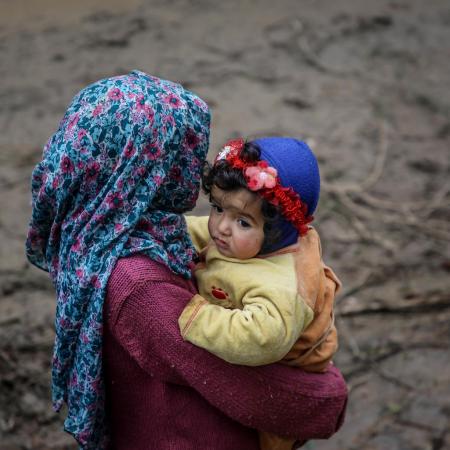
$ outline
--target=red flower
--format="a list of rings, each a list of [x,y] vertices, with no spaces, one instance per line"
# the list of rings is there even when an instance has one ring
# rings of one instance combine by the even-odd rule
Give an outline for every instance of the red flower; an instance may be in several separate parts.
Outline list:
[[[96,117],[103,111],[103,106],[102,104],[98,104],[93,111],[93,116]]]
[[[176,181],[180,181],[182,177],[182,175],[181,171],[179,167],[173,167],[170,172],[169,174],[169,178]]]
[[[194,103],[198,106],[204,111],[207,111],[208,109],[205,103],[199,99],[197,97],[195,100],[194,98]]]
[[[159,147],[153,144],[149,144],[144,147],[143,152],[144,157],[150,160],[154,160],[160,157],[161,153],[161,151]]]
[[[88,165],[86,169],[86,180],[89,182],[95,181],[99,173],[100,169],[100,165],[97,161],[93,161],[88,164]]]
[[[114,209],[118,209],[122,207],[123,205],[123,199],[120,193],[116,192],[114,192],[108,194],[105,200],[109,207],[109,208]]]
[[[277,176],[277,170],[272,167],[268,166],[267,162],[261,161],[255,166],[250,166],[245,169],[244,173],[247,181],[248,187],[251,191],[257,191],[264,188],[270,189],[275,187],[278,181]]]
[[[186,133],[185,138],[185,143],[189,149],[193,149],[199,145],[200,140],[196,133],[191,129],[189,128]]]
[[[78,113],[74,115],[70,118],[68,125],[68,128],[69,132],[74,126],[76,126],[79,120],[79,116]]]
[[[130,158],[134,155],[135,151],[135,149],[132,142],[128,142],[124,151],[124,157],[126,158]]]
[[[114,101],[119,100],[123,98],[123,94],[119,88],[114,88],[108,92],[108,98]]]
[[[78,140],[81,140],[85,135],[86,137],[87,133],[85,129],[80,129],[77,134],[77,135]]]
[[[171,94],[166,95],[162,98],[163,102],[174,108],[179,108],[182,104],[182,103],[179,97],[176,95],[172,93],[169,93]]]
[[[168,116],[163,117],[164,123],[168,123],[173,126],[176,126],[176,122],[173,116],[172,115],[168,115]]]
[[[79,238],[77,238],[73,244],[72,243],[71,250],[77,252],[79,251],[81,247],[81,243]]]
[[[55,191],[59,186],[59,182],[60,180],[58,176],[55,176],[55,177],[52,182],[52,187]]]
[[[137,227],[138,230],[150,233],[154,232],[153,231],[153,227],[152,223],[144,219],[142,219],[138,222]]]
[[[97,289],[101,287],[101,284],[99,279],[97,275],[92,275],[91,278],[91,285],[93,285]]]
[[[150,105],[145,105],[144,108],[144,112],[147,119],[151,122],[153,122],[154,116],[154,111]]]
[[[139,111],[145,111],[145,100],[144,95],[140,94],[142,95],[137,96],[136,99],[136,110]]]
[[[64,155],[60,163],[60,167],[63,173],[73,173],[74,169],[74,165],[71,159],[66,155]]]
[[[76,269],[76,276],[80,279],[82,279],[84,277],[84,273],[82,269],[81,268],[77,268],[79,269]]]
[[[138,177],[143,177],[145,175],[146,171],[145,167],[140,166],[134,170],[133,173],[135,175],[140,176]]]

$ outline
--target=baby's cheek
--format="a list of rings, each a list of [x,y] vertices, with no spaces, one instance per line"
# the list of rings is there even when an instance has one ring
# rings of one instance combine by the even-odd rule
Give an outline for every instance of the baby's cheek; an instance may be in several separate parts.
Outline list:
[[[261,251],[263,242],[263,239],[257,239],[255,243],[255,247],[257,251],[258,254]]]
[[[256,236],[254,236],[249,239],[243,240],[241,243],[241,248],[245,254],[246,259],[247,258],[251,258],[257,255],[259,252],[261,248],[262,244],[262,239]]]
[[[208,231],[210,236],[212,236],[214,235],[215,221],[213,216],[213,212],[211,210],[210,213],[208,221]]]

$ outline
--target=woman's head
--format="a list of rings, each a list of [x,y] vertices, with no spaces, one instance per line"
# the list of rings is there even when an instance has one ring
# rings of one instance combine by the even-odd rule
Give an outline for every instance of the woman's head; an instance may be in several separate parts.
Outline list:
[[[217,219],[220,207],[222,220],[226,218],[226,209],[216,202],[214,191],[219,192],[221,199],[226,191],[228,202],[235,196],[242,196],[242,190],[247,191],[247,208],[251,203],[254,212],[257,203],[263,223],[263,239],[258,253],[269,253],[296,242],[298,235],[307,233],[307,225],[312,219],[312,215],[317,205],[320,188],[320,180],[317,162],[309,147],[303,142],[290,138],[270,137],[245,143],[241,140],[230,141],[218,155],[213,166],[206,166],[202,179],[203,189],[210,197],[213,205],[211,215]],[[246,225],[246,232],[249,233],[252,227]]]
[[[101,80],[85,88],[74,98],[56,132],[49,140],[44,149],[43,159],[35,168],[32,179],[33,211],[27,250],[30,260],[40,267],[53,271],[54,261],[48,256],[58,257],[61,243],[73,232],[80,238],[89,230],[96,229],[97,235],[83,238],[79,245],[86,249],[91,244],[90,240],[103,235],[103,240],[117,241],[124,235],[139,230],[156,213],[177,214],[192,209],[198,196],[202,166],[207,152],[209,133],[209,110],[202,100],[177,84],[135,71],[128,75]]]
[[[42,161],[36,166],[32,178],[33,210],[27,242],[27,256],[32,263],[50,272],[57,290],[56,335],[53,368],[53,400],[58,410],[65,400],[68,404],[68,417],[64,426],[81,442],[99,442],[103,434],[103,398],[101,372],[101,341],[102,307],[107,281],[118,258],[140,252],[167,266],[175,273],[188,277],[194,251],[181,213],[194,207],[199,190],[201,170],[207,152],[209,133],[209,110],[201,99],[178,84],[135,71],[127,75],[101,80],[87,87],[74,97],[58,128],[45,147]]]

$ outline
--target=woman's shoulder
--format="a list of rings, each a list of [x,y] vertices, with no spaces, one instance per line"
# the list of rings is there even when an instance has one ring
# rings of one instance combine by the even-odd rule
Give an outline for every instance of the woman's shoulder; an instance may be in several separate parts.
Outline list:
[[[116,276],[114,277],[120,276],[125,277],[132,282],[138,282],[141,280],[170,278],[172,272],[165,266],[153,260],[148,256],[141,254],[136,254],[127,257],[119,258],[113,270],[111,277]]]
[[[107,290],[108,295],[115,294],[115,296],[126,297],[131,294],[136,287],[145,283],[154,282],[166,282],[175,285],[185,286],[187,280],[178,275],[174,274],[168,267],[153,260],[148,256],[140,254],[129,256],[127,257],[119,258],[109,278]]]
[[[139,283],[144,280],[158,278],[165,275],[165,273],[168,269],[161,265],[153,261],[145,255],[138,254],[118,259],[111,273],[108,283],[108,292],[112,289],[124,289],[128,290],[137,283]]]
[[[105,312],[109,318],[117,317],[125,304],[131,305],[139,309],[151,303],[148,299],[152,299],[152,305],[158,304],[163,301],[170,302],[171,298],[176,300],[182,298],[186,300],[193,296],[196,292],[193,282],[182,277],[174,273],[167,267],[153,260],[149,257],[141,254],[137,254],[131,256],[120,258],[117,262],[111,274],[107,285],[107,289],[105,301]]]

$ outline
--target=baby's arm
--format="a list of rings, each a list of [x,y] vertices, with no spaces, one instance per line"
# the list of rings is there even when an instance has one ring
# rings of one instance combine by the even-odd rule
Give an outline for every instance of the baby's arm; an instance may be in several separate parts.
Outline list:
[[[252,366],[268,364],[278,361],[286,355],[303,330],[312,319],[313,312],[295,292],[278,287],[270,289],[261,287],[251,289],[242,300],[243,309],[227,309],[217,305],[211,304],[199,295],[195,295],[185,308],[179,319],[179,323],[183,338],[200,347],[231,363]]]
[[[194,245],[197,251],[201,251],[207,245],[210,240],[210,236],[208,230],[208,216],[185,216],[189,234]]]

